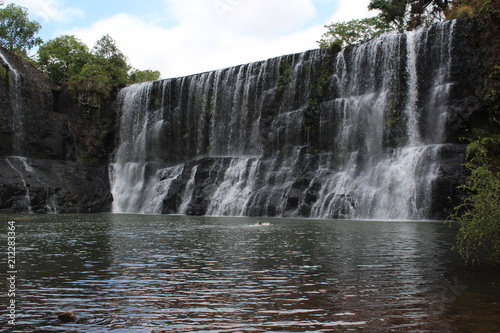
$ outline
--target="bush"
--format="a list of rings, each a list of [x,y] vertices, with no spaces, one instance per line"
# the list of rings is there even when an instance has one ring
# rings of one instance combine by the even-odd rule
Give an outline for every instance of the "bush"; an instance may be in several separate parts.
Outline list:
[[[465,165],[472,173],[460,188],[466,192],[467,196],[456,209],[456,213],[452,218],[458,220],[460,224],[459,233],[457,237],[457,247],[460,253],[467,262],[477,263],[482,258],[500,263],[500,134],[493,135],[482,132],[467,146],[467,161]]]

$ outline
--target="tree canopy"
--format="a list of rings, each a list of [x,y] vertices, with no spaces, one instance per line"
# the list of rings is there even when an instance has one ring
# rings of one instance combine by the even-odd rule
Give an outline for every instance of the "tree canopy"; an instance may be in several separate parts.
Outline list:
[[[161,74],[159,71],[155,70],[144,70],[132,69],[129,75],[129,84],[136,83],[150,81],[158,80],[160,78]]]
[[[383,20],[381,16],[376,16],[376,17],[333,23],[324,27],[329,30],[323,34],[322,39],[318,42],[321,48],[327,48],[333,45],[344,47],[364,42],[394,29],[390,25]]]
[[[445,18],[445,13],[456,0],[372,0],[367,8],[372,9],[380,10],[381,15],[385,22],[392,24],[398,29],[403,30],[411,30],[427,24],[442,20]]]
[[[51,77],[55,81],[67,81],[71,80],[81,73],[83,66],[91,60],[91,55],[87,46],[80,40],[74,36],[65,35],[56,38],[39,47],[38,54],[38,62],[40,69]]]
[[[96,42],[92,50],[93,60],[91,64],[100,68],[103,73],[107,73],[114,84],[119,85],[128,84],[128,72],[131,68],[128,64],[127,58],[118,48],[114,39],[108,35],[104,35]]]
[[[102,36],[95,44],[91,50],[80,40],[74,36],[65,35],[56,38],[39,47],[38,54],[38,62],[39,68],[55,81],[62,82],[75,82],[79,84],[82,89],[99,91],[107,94],[113,86],[125,85],[131,83],[143,82],[145,80],[156,80],[160,78],[160,72],[148,70],[142,71],[136,69],[132,69],[128,63],[128,59],[118,48],[115,41],[111,36],[107,35]]]
[[[490,12],[495,9],[498,13],[498,6],[493,3],[498,0],[371,0],[368,7],[371,10],[375,10],[379,11],[379,15],[369,18],[353,20],[345,22],[338,22],[326,25],[327,31],[318,42],[321,48],[334,47],[343,47],[363,42],[376,37],[383,33],[393,30],[403,31],[416,29],[416,28],[447,19],[453,19],[465,16],[472,16],[485,11]]]
[[[38,22],[29,20],[27,9],[11,3],[4,8],[0,9],[0,42],[7,48],[12,51],[16,51],[21,53],[26,54],[28,50],[43,43],[42,39],[35,36],[41,28],[41,26]]]
[[[160,78],[160,72],[149,70],[142,71],[132,68],[128,63],[127,57],[119,50],[114,39],[110,35],[105,35],[97,40],[91,51],[81,40],[74,36],[66,35],[58,37],[43,44],[42,39],[36,36],[42,26],[37,22],[29,20],[27,9],[14,4],[10,4],[0,10],[0,43],[10,50],[18,52],[25,56],[29,50],[36,46],[40,46],[37,53],[37,64],[40,70],[47,74],[53,80],[59,82],[77,82],[82,87],[108,93],[113,87],[127,84],[141,82],[141,80],[156,80]]]

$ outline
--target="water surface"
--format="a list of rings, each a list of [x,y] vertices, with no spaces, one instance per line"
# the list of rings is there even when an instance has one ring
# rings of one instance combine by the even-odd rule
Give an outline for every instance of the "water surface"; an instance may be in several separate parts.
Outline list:
[[[477,332],[500,331],[500,325],[497,319],[500,275],[493,271],[482,272],[466,269],[452,249],[455,229],[442,222],[400,222],[233,218],[111,214],[107,215],[58,215],[1,217],[3,230],[0,241],[6,244],[6,221],[15,220],[17,229],[17,324],[6,328],[7,283],[2,279],[0,299],[2,306],[0,326],[6,332],[298,332],[392,331],[401,332]],[[58,312],[73,310],[78,318],[76,323],[61,323],[56,318]],[[1,258],[2,272],[6,266],[6,258]],[[271,223],[263,226],[256,225],[259,221]]]

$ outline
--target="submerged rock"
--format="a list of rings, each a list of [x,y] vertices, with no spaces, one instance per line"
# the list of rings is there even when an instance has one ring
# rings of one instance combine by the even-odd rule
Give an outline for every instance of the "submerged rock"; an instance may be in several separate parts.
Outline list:
[[[76,322],[77,318],[73,311],[68,311],[63,313],[62,313],[58,315],[58,319],[61,321],[66,322]]]

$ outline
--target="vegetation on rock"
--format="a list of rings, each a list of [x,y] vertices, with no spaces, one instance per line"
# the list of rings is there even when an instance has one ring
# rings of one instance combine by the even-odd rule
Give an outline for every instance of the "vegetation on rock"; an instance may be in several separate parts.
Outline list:
[[[134,83],[159,79],[160,75],[159,71],[131,69],[125,56],[116,45],[115,41],[109,35],[105,35],[99,39],[91,50],[80,40],[74,36],[63,35],[46,43],[39,48],[38,55],[38,64],[40,69],[55,81],[60,82],[69,82],[74,83],[78,91],[92,91],[108,96],[113,87]]]
[[[321,48],[330,48],[332,53],[340,51],[341,48],[352,45],[362,43],[394,29],[391,25],[384,21],[381,16],[376,16],[374,17],[344,22],[333,23],[324,27],[328,29],[318,42]]]
[[[27,9],[10,3],[6,8],[0,9],[0,43],[10,50],[26,56],[27,52],[35,46],[40,46],[36,58],[38,68],[56,82],[70,82],[75,83],[77,88],[86,91],[94,91],[107,95],[114,87],[134,83],[160,79],[160,71],[131,69],[127,58],[118,48],[115,41],[109,35],[105,35],[99,39],[91,50],[80,40],[74,36],[65,35],[58,37],[43,44],[42,39],[36,36],[42,26],[37,22],[29,20]]]
[[[457,247],[464,259],[471,262],[476,263],[483,259],[500,262],[500,134],[495,134],[479,132],[467,147],[467,161],[465,165],[472,173],[460,188],[468,194],[460,205],[456,209],[456,214],[452,217],[460,222],[460,227],[457,239]]]
[[[397,30],[402,31],[411,30],[440,21],[451,19],[479,16],[483,17],[488,16],[497,16],[500,11],[500,7],[499,0],[371,0],[368,8],[371,10],[376,10],[380,11],[379,15],[369,18],[352,20],[345,22],[337,22],[325,26],[327,29],[318,43],[321,48],[333,48],[339,52],[338,46],[344,47],[365,42],[378,36],[386,32]]]

